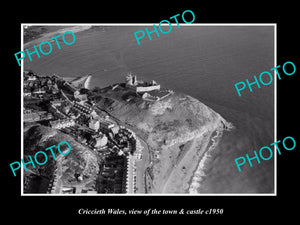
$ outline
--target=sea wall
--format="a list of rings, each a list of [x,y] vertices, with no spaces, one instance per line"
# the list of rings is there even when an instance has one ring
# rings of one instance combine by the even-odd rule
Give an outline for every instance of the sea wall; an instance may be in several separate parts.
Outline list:
[[[147,92],[155,90],[159,90],[160,89],[160,85],[153,85],[155,86],[150,86],[144,87],[140,86],[136,87],[136,91],[139,92]]]

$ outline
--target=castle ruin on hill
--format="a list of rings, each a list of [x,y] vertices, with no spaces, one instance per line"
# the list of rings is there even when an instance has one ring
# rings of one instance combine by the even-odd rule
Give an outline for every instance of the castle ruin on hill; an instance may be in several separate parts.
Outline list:
[[[151,82],[147,82],[140,80],[137,79],[136,75],[132,75],[131,73],[126,76],[126,87],[131,89],[133,90],[138,94],[140,94],[145,101],[159,101],[173,93],[173,91],[171,90],[166,90],[168,89],[161,90],[161,86],[156,81],[152,80]]]

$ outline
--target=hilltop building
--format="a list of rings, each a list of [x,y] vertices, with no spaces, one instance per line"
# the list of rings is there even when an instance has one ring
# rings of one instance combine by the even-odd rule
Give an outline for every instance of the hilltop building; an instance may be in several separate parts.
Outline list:
[[[126,87],[131,89],[135,91],[136,93],[140,94],[145,101],[152,102],[160,101],[161,100],[172,94],[174,92],[171,90],[166,90],[168,89],[161,90],[161,86],[155,81],[154,80],[150,82],[139,81],[135,75],[130,74],[126,76]],[[127,101],[131,100],[129,98]]]
[[[141,93],[156,90],[160,90],[160,85],[155,82],[154,80],[150,82],[138,81],[135,75],[130,74],[126,76],[126,87],[127,87],[134,90],[138,93]]]
[[[73,126],[75,125],[75,121],[71,119],[61,119],[63,120],[58,119],[60,120],[50,121],[50,126],[53,128],[57,129],[61,129],[67,127]]]
[[[167,90],[161,91],[163,90],[157,91],[159,90],[155,90],[151,91],[143,93],[142,98],[146,101],[151,101],[149,102],[157,101],[161,100],[167,97],[173,93],[175,93],[171,90]]]

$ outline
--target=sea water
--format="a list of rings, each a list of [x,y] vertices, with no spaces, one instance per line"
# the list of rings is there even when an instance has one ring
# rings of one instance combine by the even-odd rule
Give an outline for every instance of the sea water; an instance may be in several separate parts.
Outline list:
[[[59,50],[54,49],[50,55],[36,59],[31,62],[25,60],[25,69],[31,69],[41,75],[45,74],[50,75],[54,73],[62,76],[73,77],[92,74],[94,86],[104,87],[111,84],[124,81],[125,75],[129,72],[137,75],[139,79],[155,80],[164,87],[193,96],[214,110],[236,127],[231,131],[224,131],[216,146],[200,159],[198,169],[194,173],[193,192],[202,193],[271,193],[274,189],[274,164],[272,160],[251,168],[243,168],[243,172],[239,172],[235,165],[234,159],[273,142],[274,138],[274,84],[244,94],[242,98],[237,95],[234,84],[274,67],[274,28],[270,26],[184,26],[158,38],[153,34],[152,41],[146,42],[138,46],[133,34],[140,27],[128,26],[102,26],[76,33],[76,43]]]

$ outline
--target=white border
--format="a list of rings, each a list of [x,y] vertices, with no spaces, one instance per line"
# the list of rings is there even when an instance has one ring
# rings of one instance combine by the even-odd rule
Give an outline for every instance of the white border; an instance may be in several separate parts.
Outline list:
[[[274,81],[275,79],[274,86],[274,142],[278,141],[277,140],[277,81],[275,71],[274,72]],[[277,152],[275,146],[274,147],[274,162],[275,160],[274,169],[274,195],[277,196]],[[275,25],[274,28],[274,67],[276,67],[277,63],[277,24],[273,24]],[[275,153],[276,151],[276,155]]]
[[[204,193],[194,194],[69,194],[39,194],[23,193],[23,176],[24,172],[21,168],[21,196],[81,196],[108,196],[106,197],[113,196],[277,196],[277,154],[274,154],[274,193],[234,193],[222,194],[214,193],[208,194]],[[152,24],[159,25],[155,23],[93,23],[21,23],[21,51],[23,51],[24,40],[23,37],[23,26],[75,26],[85,26],[89,25],[96,26],[154,26]],[[277,23],[217,23],[193,23],[191,24],[180,24],[180,26],[274,26],[274,68],[277,64]],[[23,78],[24,64],[21,60],[21,158],[23,158],[23,94]],[[277,140],[277,79],[273,79],[275,80],[274,85],[274,142],[278,141]],[[168,24],[160,24],[163,26],[168,26]],[[178,25],[175,23],[171,23],[173,27],[173,25]],[[275,70],[274,72],[274,77],[276,77]],[[274,145],[274,153],[275,151],[275,147]]]

